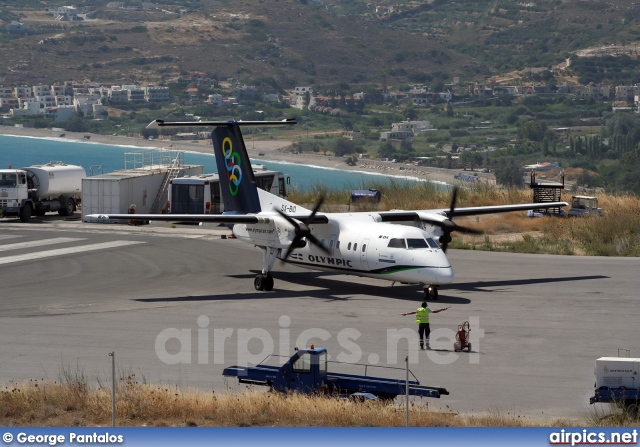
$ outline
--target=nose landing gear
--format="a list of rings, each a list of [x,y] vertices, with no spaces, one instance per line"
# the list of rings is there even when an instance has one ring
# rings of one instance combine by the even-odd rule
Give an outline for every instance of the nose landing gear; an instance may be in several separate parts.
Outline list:
[[[425,300],[437,300],[438,298],[438,290],[436,286],[434,285],[428,285],[430,286],[424,288],[424,296]]]

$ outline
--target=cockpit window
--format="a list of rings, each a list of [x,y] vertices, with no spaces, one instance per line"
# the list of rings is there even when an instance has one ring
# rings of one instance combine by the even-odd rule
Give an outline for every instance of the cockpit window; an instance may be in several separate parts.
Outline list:
[[[401,248],[406,249],[406,244],[404,239],[396,238],[394,238],[389,240],[388,248]]]
[[[409,249],[413,249],[428,248],[427,242],[422,238],[417,238],[415,239],[407,239]]]
[[[438,244],[431,238],[426,238],[427,242],[430,248],[436,249],[439,248]]]

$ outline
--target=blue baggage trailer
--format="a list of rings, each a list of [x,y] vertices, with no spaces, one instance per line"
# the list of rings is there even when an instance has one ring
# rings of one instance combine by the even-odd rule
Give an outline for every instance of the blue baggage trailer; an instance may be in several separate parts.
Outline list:
[[[281,366],[276,366],[265,364],[272,355],[259,364],[253,367],[232,366],[224,369],[223,375],[229,377],[237,377],[239,383],[269,386],[272,390],[285,393],[294,391],[306,394],[334,394],[352,396],[367,393],[381,399],[392,399],[399,395],[404,395],[406,390],[406,379],[378,377],[366,374],[369,369],[380,368],[406,374],[405,369],[399,368],[328,361],[326,348],[312,348],[298,350]],[[412,373],[413,380],[409,380],[409,395],[436,398],[450,394],[445,388],[421,385]],[[328,364],[345,365],[362,367],[366,370],[364,375],[328,372]]]
[[[599,387],[601,388],[596,389],[594,395],[590,399],[590,404],[599,403],[619,403],[628,406],[633,405],[637,406],[640,402],[640,389],[637,388],[633,389],[628,389],[623,387],[617,388]]]

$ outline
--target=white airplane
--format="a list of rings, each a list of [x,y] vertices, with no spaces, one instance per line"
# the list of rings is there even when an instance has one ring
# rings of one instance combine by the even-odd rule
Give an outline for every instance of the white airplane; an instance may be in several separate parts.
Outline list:
[[[193,127],[198,126],[213,126],[212,140],[220,179],[220,186],[225,212],[221,214],[188,215],[180,214],[136,214],[135,219],[189,222],[217,222],[229,225],[237,239],[254,245],[262,250],[262,271],[254,279],[255,290],[271,291],[275,285],[271,272],[277,259],[305,268],[387,280],[394,282],[423,285],[425,298],[438,299],[438,286],[453,282],[454,272],[445,253],[453,231],[479,233],[455,224],[452,217],[569,206],[564,202],[539,203],[457,208],[455,188],[449,208],[429,210],[398,210],[379,212],[321,213],[322,197],[312,211],[258,188],[240,129],[242,126],[291,125],[296,123],[295,118],[281,121],[246,121],[174,122],[154,121],[148,127],[153,128],[173,126]],[[95,214],[88,217],[100,220],[130,220],[132,214]]]

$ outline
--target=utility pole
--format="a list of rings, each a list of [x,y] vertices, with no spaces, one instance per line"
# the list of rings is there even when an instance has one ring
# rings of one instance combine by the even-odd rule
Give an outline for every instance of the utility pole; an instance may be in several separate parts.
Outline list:
[[[405,358],[406,369],[405,390],[406,415],[406,427],[409,427],[409,367],[408,354]]]
[[[115,352],[113,351],[108,354],[112,359],[112,427],[116,427],[116,391],[115,368]]]

